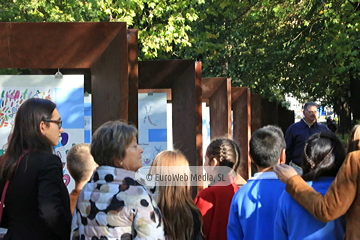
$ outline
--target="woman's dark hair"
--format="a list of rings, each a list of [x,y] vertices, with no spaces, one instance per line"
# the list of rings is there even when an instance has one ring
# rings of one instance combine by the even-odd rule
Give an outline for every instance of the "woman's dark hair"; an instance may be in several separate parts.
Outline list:
[[[338,171],[345,159],[346,154],[343,146],[339,139],[336,136],[336,135],[329,131],[323,131],[325,132],[318,133],[311,136],[306,143],[304,148],[304,152],[302,161],[302,165],[303,173],[302,178],[307,181],[315,180],[322,176],[335,177]]]
[[[46,136],[41,133],[40,126],[41,121],[52,118],[52,113],[56,107],[56,104],[49,100],[36,98],[32,98],[27,100],[21,105],[16,114],[14,127],[9,141],[8,146],[1,163],[0,175],[1,179],[8,180],[10,177],[16,166],[16,162],[25,150],[35,151],[35,150],[52,153],[53,146]],[[44,122],[47,126],[51,123]]]
[[[233,141],[229,139],[223,138],[221,139],[216,139],[211,142],[207,148],[206,152],[206,156],[208,157],[210,161],[215,158],[220,162],[219,166],[227,166],[231,168],[232,168],[236,173],[240,165],[240,150],[237,144]]]

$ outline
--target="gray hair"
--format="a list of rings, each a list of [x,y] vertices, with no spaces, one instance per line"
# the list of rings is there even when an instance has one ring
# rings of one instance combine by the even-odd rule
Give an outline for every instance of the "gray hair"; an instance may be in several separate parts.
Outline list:
[[[98,128],[95,132],[92,137],[91,149],[91,153],[93,156],[96,163],[100,166],[106,165],[109,166],[114,166],[114,160],[117,159],[123,160],[125,156],[126,149],[134,139],[137,139],[137,129],[133,126],[121,121],[117,120],[118,121],[110,121],[105,123]]]

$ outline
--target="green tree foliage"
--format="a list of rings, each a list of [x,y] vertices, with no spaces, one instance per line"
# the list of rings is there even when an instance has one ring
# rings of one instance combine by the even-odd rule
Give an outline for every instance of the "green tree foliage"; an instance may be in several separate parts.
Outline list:
[[[0,21],[5,22],[49,22],[104,21],[127,22],[129,28],[134,28],[139,29],[139,35],[142,51],[140,55],[142,59],[151,59],[159,57],[158,52],[167,53],[172,51],[174,46],[180,49],[186,46],[190,46],[188,32],[191,31],[190,23],[198,18],[196,10],[194,8],[199,4],[203,3],[203,0],[130,0],[126,1],[110,0],[5,0],[0,0]]]
[[[192,23],[193,27],[191,32],[192,48],[183,50],[175,54],[196,59],[203,62],[204,70],[203,74],[207,77],[220,76],[227,76],[232,78],[234,86],[249,86],[253,92],[259,93],[273,100],[284,100],[284,93],[290,93],[298,98],[322,99],[323,103],[333,103],[335,98],[343,96],[348,88],[350,79],[359,79],[360,61],[359,54],[360,40],[359,31],[360,17],[359,2],[344,0],[321,1],[315,0],[294,0],[230,1],[208,1],[203,5],[198,6],[200,20]]]
[[[203,62],[203,77],[226,76],[232,78],[234,86],[249,86],[254,93],[260,93],[264,96],[274,100],[284,100],[284,93],[290,93],[299,98],[323,99],[324,103],[332,103],[345,94],[351,80],[359,80],[360,60],[359,54],[360,48],[360,9],[359,2],[352,0],[224,0],[136,0],[121,1],[110,0],[0,0],[0,21],[29,21],[33,22],[82,21],[126,21],[129,28],[139,29],[140,59],[195,59]]]

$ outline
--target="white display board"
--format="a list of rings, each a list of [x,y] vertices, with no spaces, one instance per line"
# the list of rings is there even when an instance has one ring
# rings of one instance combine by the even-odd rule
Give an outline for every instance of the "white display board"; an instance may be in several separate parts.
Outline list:
[[[84,143],[91,143],[92,131],[92,111],[91,94],[86,94],[84,97]]]
[[[162,151],[167,150],[167,104],[166,93],[154,93],[150,94],[144,93],[138,93],[138,128],[139,136],[138,143],[145,149],[142,155],[143,161],[143,166],[149,166],[157,154]]]
[[[71,178],[66,168],[66,153],[75,144],[84,142],[84,79],[83,75],[65,75],[60,79],[55,79],[54,75],[2,75],[0,78],[0,145],[2,149],[1,155],[6,150],[7,140],[14,124],[16,113],[18,109],[24,101],[30,98],[43,98],[51,100],[57,104],[57,109],[60,113],[63,124],[64,131],[61,135],[58,145],[54,149],[54,153],[58,155],[63,163],[64,182],[70,192],[75,187],[74,182]]]
[[[202,104],[202,131],[203,149],[203,164],[205,160],[206,150],[211,141],[210,136],[210,109],[206,104],[204,101]]]

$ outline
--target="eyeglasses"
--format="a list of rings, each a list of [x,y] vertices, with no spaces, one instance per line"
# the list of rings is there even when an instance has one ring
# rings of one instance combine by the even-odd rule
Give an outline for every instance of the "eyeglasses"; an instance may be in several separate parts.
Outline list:
[[[46,119],[42,121],[46,122],[50,122],[55,123],[57,124],[59,129],[61,129],[62,125],[62,121],[60,120],[56,120]]]

